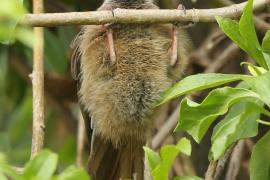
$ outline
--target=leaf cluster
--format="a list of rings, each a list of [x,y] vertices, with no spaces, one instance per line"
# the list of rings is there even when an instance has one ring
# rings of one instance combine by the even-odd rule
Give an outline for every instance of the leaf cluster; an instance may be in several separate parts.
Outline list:
[[[31,160],[26,163],[24,167],[22,172],[18,172],[12,167],[6,164],[4,158],[0,158],[0,179],[3,180],[7,180],[11,178],[15,180],[74,180],[78,179],[83,180],[89,180],[90,178],[85,170],[81,168],[77,168],[73,166],[71,166],[62,171],[60,174],[56,175],[55,174],[56,169],[58,160],[58,156],[54,153],[53,153],[48,150],[44,150],[41,152]]]
[[[161,95],[161,99],[157,102],[157,106],[165,103],[177,97],[197,91],[215,87],[201,103],[195,102],[188,98],[184,98],[180,104],[180,110],[178,124],[174,131],[186,131],[192,136],[197,143],[200,143],[206,133],[212,124],[220,117],[226,116],[215,126],[211,139],[211,146],[208,157],[210,161],[216,161],[220,159],[231,145],[242,139],[256,136],[258,133],[258,124],[270,125],[270,122],[260,119],[262,114],[270,118],[270,113],[268,110],[270,106],[270,30],[267,31],[260,45],[254,26],[252,11],[253,0],[249,0],[246,6],[239,22],[225,17],[216,17],[217,22],[226,35],[232,40],[253,59],[257,62],[258,66],[245,62],[241,64],[247,65],[251,75],[213,73],[209,74],[197,74],[189,76],[177,83],[171,88],[167,90]],[[269,156],[270,152],[269,145],[270,139],[270,130],[255,146],[251,157],[250,168],[250,174],[251,180],[270,180],[270,173],[269,169],[270,165]],[[218,86],[226,84],[237,81],[240,83],[235,87],[230,87],[226,86],[219,89]],[[154,179],[158,179],[155,175],[155,171],[152,167],[152,174]],[[161,176],[167,179],[168,173]],[[152,157],[148,155],[148,159]],[[165,172],[161,169],[160,172]]]

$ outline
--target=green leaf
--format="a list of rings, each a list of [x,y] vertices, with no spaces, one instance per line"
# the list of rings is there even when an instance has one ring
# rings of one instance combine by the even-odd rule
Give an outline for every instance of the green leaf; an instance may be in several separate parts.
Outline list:
[[[233,41],[242,49],[246,51],[247,51],[247,48],[244,40],[241,35],[239,31],[239,26],[238,22],[229,18],[222,17],[218,16],[216,16],[216,20],[219,25],[219,26],[226,35]]]
[[[75,31],[73,27],[61,27],[57,28],[57,33],[54,33],[50,31],[45,31],[45,58],[46,66],[49,71],[52,70],[57,72],[60,74],[65,74],[67,71],[67,69],[69,61],[68,62],[69,57],[67,52],[70,50],[70,45],[75,35]]]
[[[71,166],[66,169],[59,175],[58,176],[53,178],[53,180],[74,180],[76,179],[81,180],[89,180],[90,178],[85,170],[81,168],[76,168],[73,166]]]
[[[192,148],[189,140],[185,138],[181,138],[183,139],[179,140],[176,146],[176,149],[177,147],[179,151],[188,156],[192,155],[191,154],[191,152]]]
[[[173,163],[179,152],[182,152],[186,154],[190,154],[191,152],[191,145],[189,141],[185,138],[182,138],[175,146],[171,145],[167,145],[162,147],[160,151],[160,155],[162,160],[160,164],[152,171],[152,175],[154,180],[163,180],[168,179],[168,174],[171,167]]]
[[[8,165],[4,163],[0,162],[0,179],[2,180],[2,177],[4,177],[3,180],[11,178],[11,179],[18,180],[25,180],[24,178],[17,174],[17,173],[13,168]],[[5,177],[10,177],[8,178]]]
[[[268,69],[270,69],[270,30],[268,30],[265,35],[263,39],[262,45],[262,49],[264,57],[268,66]]]
[[[239,30],[242,37],[246,46],[245,45],[248,54],[261,66],[265,68],[267,68],[267,65],[264,59],[264,57],[260,49],[261,49],[256,33],[253,18],[253,12],[252,14],[253,8],[253,0],[248,0],[248,2],[246,6],[244,8],[243,13],[240,20],[239,25]]]
[[[66,53],[69,49],[70,51],[70,45],[76,34],[76,32],[74,28],[73,27],[69,27],[69,26],[67,27],[59,27],[58,29],[59,39],[62,45],[66,51]]]
[[[7,60],[8,62],[8,48],[6,47],[1,47],[0,52],[0,95],[1,95],[5,92],[6,84],[7,73],[8,65]]]
[[[270,54],[267,53],[262,51],[262,53],[266,62],[266,63],[268,67],[269,70],[270,68]]]
[[[245,80],[250,87],[251,87],[253,91],[260,95],[261,98],[263,102],[265,102],[270,108],[270,71],[268,71],[268,72],[260,76],[250,78]]]
[[[268,30],[265,35],[263,39],[262,45],[263,51],[269,54],[270,56],[270,30]]]
[[[195,176],[182,176],[178,177],[174,177],[173,180],[204,180],[202,178]]]
[[[177,127],[176,126],[176,131],[183,130],[187,131],[195,140],[196,142],[200,142],[203,137],[211,124],[219,116],[225,114],[228,110],[230,106],[244,99],[250,98],[259,99],[258,95],[252,91],[240,88],[236,88],[224,87],[225,88],[216,89],[209,93],[209,94],[204,100],[201,104],[199,104],[188,99],[183,99],[181,103],[180,110],[180,115]]]
[[[26,11],[21,0],[11,0],[7,1],[0,1],[0,16],[7,17],[7,16],[13,19],[17,20],[22,17],[22,15],[26,13]]]
[[[34,35],[33,30],[27,27],[20,27],[15,29],[15,33],[16,39],[25,45],[26,45],[30,48],[32,48],[34,44],[34,39],[35,39]]]
[[[240,19],[239,26],[239,30],[241,35],[244,39],[246,42],[247,43],[251,43],[246,45],[248,45],[252,44],[256,47],[258,47],[260,46],[259,43],[256,33],[253,18],[253,0],[248,0],[248,2],[244,8],[243,13]]]
[[[270,178],[270,131],[268,131],[268,133],[257,142],[253,149],[251,157],[250,166],[250,179],[253,180],[269,180]]]
[[[0,2],[0,25],[1,23],[0,30],[0,42],[6,44],[13,42],[17,35],[15,30],[17,23],[22,16],[26,13],[26,11],[21,0],[3,0],[1,1]],[[19,29],[21,28],[23,27],[19,27]]]
[[[149,166],[151,170],[153,170],[158,166],[156,165],[160,164],[161,160],[160,156],[155,152],[151,149],[147,147],[142,148],[144,149],[148,163]]]
[[[51,70],[55,71],[60,74],[65,74],[68,66],[68,59],[66,54],[66,50],[61,41],[57,35],[48,30],[46,30],[45,33],[45,59],[47,70]]]
[[[14,145],[19,142],[27,136],[28,134],[26,131],[31,125],[32,121],[32,92],[29,90],[28,92],[27,90],[21,102],[18,102],[11,115],[9,116],[8,121],[9,121],[8,128],[8,133],[11,145]],[[31,132],[28,133],[30,134]]]
[[[248,69],[251,75],[252,74],[254,76],[258,76],[263,74],[267,72],[267,70],[261,67],[257,66],[254,65],[248,62],[242,62],[241,65],[246,64],[248,67]]]
[[[39,154],[26,164],[23,174],[23,175],[26,179],[30,179],[34,178],[40,180],[49,180],[55,172],[57,164],[57,155],[47,150],[45,150],[39,153]]]
[[[225,152],[227,148],[235,142],[241,139],[255,136],[258,132],[258,122],[256,122],[260,115],[260,110],[256,107],[264,105],[260,102],[257,101],[258,105],[247,101],[242,101],[234,105],[233,105],[229,112],[226,116],[219,124],[215,126],[213,134],[211,139],[212,145],[209,154],[209,159],[216,160],[220,158]]]
[[[8,180],[7,176],[6,178],[0,171],[0,179],[3,180]]]
[[[2,164],[6,163],[7,159],[6,160],[6,155],[0,152],[0,164]]]
[[[229,18],[226,18],[217,16],[216,19],[220,27],[227,36],[231,39],[242,49],[251,57],[261,66],[264,68],[270,68],[270,59],[267,58],[263,53],[257,37],[254,25],[253,18],[252,10],[253,0],[249,0],[247,4],[244,9],[242,16],[239,23],[236,21]]]
[[[1,141],[0,146],[0,152],[8,152],[10,149],[10,145],[9,138],[7,133],[0,133],[0,143]],[[1,164],[1,160],[0,162]]]
[[[160,156],[155,153],[155,152],[148,148],[144,148],[149,165],[151,169],[151,173],[153,177],[153,180],[164,180],[168,179],[168,174],[174,160],[180,151],[181,152],[185,154],[190,156],[191,152],[191,146],[190,141],[185,138],[182,138],[182,139],[178,141],[177,145],[167,145],[162,147],[160,151]]]
[[[158,105],[164,104],[172,99],[192,92],[201,90],[214,87],[231,82],[245,79],[251,76],[242,75],[222,74],[214,73],[210,73],[208,74],[198,74],[189,76],[183,79],[172,87],[167,90],[163,93],[162,94],[159,103],[158,101]]]

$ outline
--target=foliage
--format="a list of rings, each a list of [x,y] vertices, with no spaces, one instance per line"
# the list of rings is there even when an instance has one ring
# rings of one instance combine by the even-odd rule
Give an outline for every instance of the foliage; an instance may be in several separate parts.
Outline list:
[[[15,40],[16,39],[20,41],[26,45],[30,47],[32,47],[33,43],[32,32],[29,28],[21,25],[17,25],[18,22],[27,11],[24,7],[23,5],[23,1],[21,0],[2,0],[0,3],[0,25],[1,23],[0,30],[0,42],[8,44],[14,42]]]
[[[245,100],[250,100],[254,99],[259,98],[257,94],[252,91],[245,89],[237,88],[223,87],[225,88],[220,88],[212,91],[205,99],[200,105],[188,99],[184,99],[181,103],[180,109],[179,122],[176,128],[176,131],[181,130],[185,130],[192,135],[196,142],[200,142],[203,137],[210,126],[217,117],[226,113],[231,106],[236,103]],[[235,118],[239,118],[240,119],[244,117],[241,111]],[[187,114],[192,114],[192,116],[187,116]]]
[[[211,139],[212,145],[209,154],[209,160],[218,160],[232,144],[243,138],[253,137],[258,134],[258,123],[266,124],[270,125],[270,123],[260,119],[261,114],[270,117],[270,112],[266,109],[270,107],[270,46],[270,29],[265,35],[262,44],[259,44],[253,21],[252,12],[252,8],[253,0],[249,0],[246,6],[239,22],[228,18],[220,17],[216,17],[217,22],[226,35],[231,39],[252,58],[257,62],[259,66],[248,63],[241,63],[248,66],[251,75],[225,74],[199,74],[190,76],[185,78],[163,93],[161,99],[157,104],[159,105],[167,102],[174,98],[196,91],[215,87],[235,81],[241,81],[237,87],[229,87],[217,88],[211,91],[207,97],[200,103],[195,102],[185,97],[180,104],[180,109],[179,120],[175,131],[186,131],[193,137],[196,142],[200,143],[206,132],[214,121],[219,117],[227,113],[224,119],[215,126]],[[269,131],[256,145],[252,154],[250,165],[250,175],[252,180],[266,180],[270,179],[269,164],[265,164],[266,159],[269,159]]]
[[[4,153],[9,159],[11,165],[22,166],[30,157],[31,142],[32,108],[32,94],[31,87],[27,81],[28,76],[32,68],[32,47],[34,40],[32,28],[18,23],[22,17],[30,10],[25,9],[30,3],[26,0],[1,0],[0,3],[0,89],[0,152]],[[57,152],[59,156],[59,169],[63,170],[67,166],[75,161],[76,153],[76,143],[75,130],[71,130],[67,128],[66,124],[61,124],[63,121],[58,109],[52,103],[46,106],[46,129],[45,146]],[[76,27],[61,27],[57,28],[46,28],[45,31],[45,76],[49,75],[60,79],[66,76],[68,72],[69,56],[70,44],[76,33]],[[58,86],[61,86],[60,82]],[[77,128],[75,126],[71,128]]]
[[[68,27],[62,28],[64,27],[61,27],[57,29],[55,33],[53,33],[50,31],[46,30],[45,33],[45,57],[44,61],[46,62],[46,70],[49,71],[55,71],[62,75],[66,73],[68,66],[69,61],[68,60],[68,55],[64,52],[66,52],[70,49],[69,45],[75,35],[75,33],[74,28]]]
[[[218,86],[223,84],[228,83],[235,81],[238,81],[247,77],[249,76],[244,75],[238,75],[224,74],[213,73],[209,74],[198,74],[189,76],[177,83],[171,88],[161,95],[161,99],[158,103],[158,105],[160,105],[167,102],[172,99],[192,92],[201,90]]]
[[[270,171],[269,169],[270,165],[270,148],[269,144],[270,140],[270,132],[267,133],[267,134],[258,141],[253,150],[251,158],[250,170],[251,174],[251,180],[264,180],[269,179]]]
[[[260,45],[258,40],[257,37],[254,25],[252,14],[252,8],[253,0],[249,0],[248,3],[244,9],[244,11],[239,23],[234,20],[227,18],[220,17],[216,17],[218,23],[220,27],[228,37],[229,37],[242,49],[251,57],[262,67],[269,70],[270,66],[270,58],[269,54],[267,54],[265,50],[265,46],[266,42],[261,45],[263,46]],[[265,38],[266,41],[270,39],[266,38]],[[267,33],[266,36],[264,37],[267,37]]]
[[[77,179],[84,180],[88,180],[90,179],[87,173],[81,168],[76,168],[73,166],[71,166],[66,169],[61,173],[57,175],[54,174],[56,169],[58,158],[56,154],[51,152],[47,150],[44,150],[41,152],[31,160],[27,162],[22,172],[18,173],[14,168],[6,164],[2,157],[2,159],[0,159],[0,177],[2,180],[6,180],[10,178],[14,179],[15,180],[30,180],[28,179],[35,180],[72,180]]]
[[[191,146],[190,141],[185,138],[181,139],[181,141],[180,139],[176,145],[167,145],[162,147],[160,151],[160,155],[159,155],[155,152],[149,148],[145,147],[144,148],[148,164],[150,168],[152,176],[154,180],[163,180],[168,179],[168,174],[171,166],[179,152],[181,152],[189,156],[191,153]],[[184,180],[189,178],[187,177],[178,177],[176,179]],[[201,178],[196,178],[199,179]]]

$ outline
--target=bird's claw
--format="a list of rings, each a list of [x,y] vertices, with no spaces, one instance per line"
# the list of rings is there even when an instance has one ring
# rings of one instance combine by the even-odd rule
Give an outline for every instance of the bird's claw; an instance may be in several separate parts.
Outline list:
[[[177,63],[178,57],[178,52],[177,48],[178,44],[177,31],[176,27],[174,26],[173,25],[172,34],[172,39],[171,54],[171,58],[170,65],[173,66]]]
[[[177,31],[177,27],[180,25],[176,24],[173,24],[172,33],[172,41],[171,54],[172,52],[171,58],[170,65],[173,66],[177,63],[178,57],[178,44]],[[186,9],[184,5],[180,4],[179,5],[177,8],[179,10],[183,10],[185,15],[186,13]]]
[[[183,4],[179,4],[177,8],[179,10],[183,10],[185,15],[186,15],[186,9],[184,5]]]
[[[113,31],[111,27],[110,29],[110,25],[112,24],[108,24],[104,25],[104,26],[106,30],[107,43],[109,54],[110,60],[112,65],[116,63],[116,55],[114,45],[113,35]]]

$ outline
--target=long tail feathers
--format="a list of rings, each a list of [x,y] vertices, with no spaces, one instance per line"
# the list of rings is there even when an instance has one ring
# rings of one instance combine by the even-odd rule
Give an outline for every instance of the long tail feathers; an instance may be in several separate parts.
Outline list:
[[[111,142],[105,141],[101,138],[93,134],[92,140],[92,144],[89,162],[88,163],[88,167],[89,173],[94,180],[117,180],[121,179],[122,180],[126,179],[139,180],[143,180],[144,174],[144,152],[142,147],[144,143],[139,143],[131,139],[130,142],[124,144],[117,147],[116,149]]]

